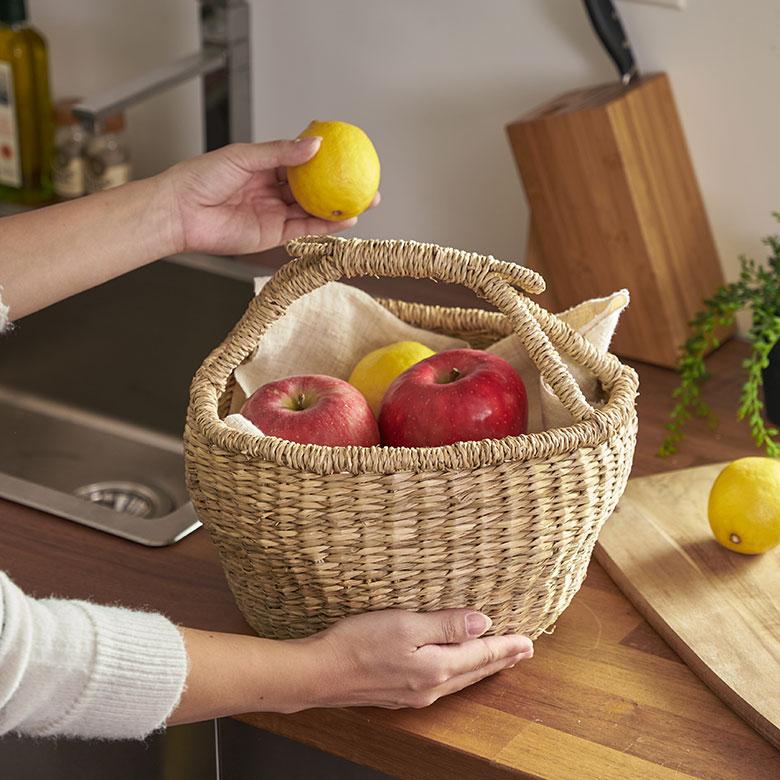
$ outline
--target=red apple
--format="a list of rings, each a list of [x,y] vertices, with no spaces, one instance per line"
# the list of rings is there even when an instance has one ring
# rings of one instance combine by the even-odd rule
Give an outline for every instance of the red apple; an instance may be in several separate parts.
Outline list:
[[[304,444],[308,443],[329,446],[377,446],[380,441],[376,419],[363,395],[346,381],[325,375],[306,375],[286,378],[265,384],[255,391],[244,404],[240,412],[265,434]]]
[[[500,357],[484,351],[469,349],[454,349],[438,353],[416,364],[397,377],[387,390],[380,409],[379,424],[383,443],[390,446],[419,447],[441,446],[459,441],[494,439],[525,433],[527,428],[528,409],[527,394],[523,381],[512,366]]]

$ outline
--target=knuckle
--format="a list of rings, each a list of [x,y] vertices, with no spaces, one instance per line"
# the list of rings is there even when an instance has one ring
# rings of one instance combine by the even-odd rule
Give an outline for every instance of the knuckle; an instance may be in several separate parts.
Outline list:
[[[406,684],[406,689],[414,695],[425,696],[431,695],[432,691],[447,682],[450,678],[445,669],[437,665],[428,665],[416,674],[409,677]]]
[[[403,610],[387,610],[391,613],[396,624],[395,628],[398,635],[407,641],[416,639],[417,629],[417,625],[413,614]]]
[[[488,643],[482,640],[482,650],[478,664],[475,668],[477,669],[481,669],[494,663],[497,659],[497,654],[494,648]]]
[[[434,688],[446,682],[449,676],[447,673],[447,665],[437,652],[428,657],[420,670],[420,675],[426,687],[430,688]]]
[[[430,693],[423,693],[414,697],[410,706],[415,709],[422,709],[427,707],[434,703],[437,697]]]
[[[269,156],[275,159],[282,157],[289,147],[291,142],[280,139],[269,142],[267,149]]]
[[[424,672],[423,676],[424,688],[429,689],[438,687],[447,681],[448,677],[442,669],[435,667],[431,667]]]
[[[251,144],[243,142],[235,142],[220,150],[218,150],[231,159],[238,160],[245,158],[251,151]]]
[[[419,622],[415,618],[414,614],[398,611],[393,616],[392,629],[398,641],[413,648],[418,648],[425,644]]]
[[[421,678],[416,676],[412,676],[407,680],[406,687],[409,692],[416,693],[422,691],[427,687],[426,682]]]
[[[437,685],[441,672],[440,664],[432,661],[425,665],[423,672],[423,677],[430,686]]]
[[[453,644],[459,642],[459,634],[454,616],[448,616],[444,621],[442,625],[442,633],[445,644]]]

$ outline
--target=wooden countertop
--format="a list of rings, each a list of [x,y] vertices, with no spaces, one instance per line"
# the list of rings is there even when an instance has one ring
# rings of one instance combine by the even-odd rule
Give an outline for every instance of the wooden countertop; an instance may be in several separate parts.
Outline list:
[[[313,710],[290,716],[249,714],[241,720],[401,778],[502,778],[506,777],[587,778],[766,778],[780,775],[780,754],[723,705],[681,661],[625,599],[595,560],[581,591],[559,621],[553,634],[538,639],[534,658],[424,710],[386,711],[377,709]],[[207,533],[200,531],[171,548],[145,548],[15,504],[0,501],[0,566],[24,589],[39,596],[54,595],[160,610],[179,623],[204,629],[251,633],[234,604]],[[641,379],[640,429],[634,476],[756,453],[745,429],[734,420],[741,375],[739,364],[745,353],[744,343],[730,342],[711,358],[713,379],[707,392],[721,418],[720,432],[714,435],[702,424],[694,424],[679,456],[663,461],[655,457],[677,379],[671,371],[638,365]]]

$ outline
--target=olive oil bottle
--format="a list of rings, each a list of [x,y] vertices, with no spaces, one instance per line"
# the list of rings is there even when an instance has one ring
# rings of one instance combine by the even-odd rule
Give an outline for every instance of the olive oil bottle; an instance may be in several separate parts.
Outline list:
[[[53,118],[49,89],[47,44],[39,32],[27,23],[26,0],[0,0],[0,199],[32,205],[50,200],[52,196],[51,176],[53,141]]]

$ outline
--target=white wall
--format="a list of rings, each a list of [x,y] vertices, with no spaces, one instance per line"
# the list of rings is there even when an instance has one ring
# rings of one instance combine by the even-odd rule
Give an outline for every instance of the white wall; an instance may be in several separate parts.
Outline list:
[[[414,237],[521,259],[527,226],[526,203],[504,135],[504,124],[538,103],[568,89],[613,79],[613,69],[592,35],[579,0],[277,0],[253,0],[255,134],[258,139],[294,135],[313,118],[339,118],[362,125],[374,140],[383,162],[383,206],[365,217],[358,231],[361,235]],[[689,0],[685,12],[621,1],[619,5],[642,66],[647,70],[669,71],[726,272],[734,277],[738,252],[761,253],[760,237],[776,227],[768,212],[780,208],[780,47],[775,39],[780,28],[780,4],[775,0]],[[54,87],[59,94],[97,90],[197,45],[196,0],[67,0],[29,0],[34,20],[51,40]],[[197,151],[200,143],[199,94],[194,84],[130,113],[137,168],[144,174]]]

